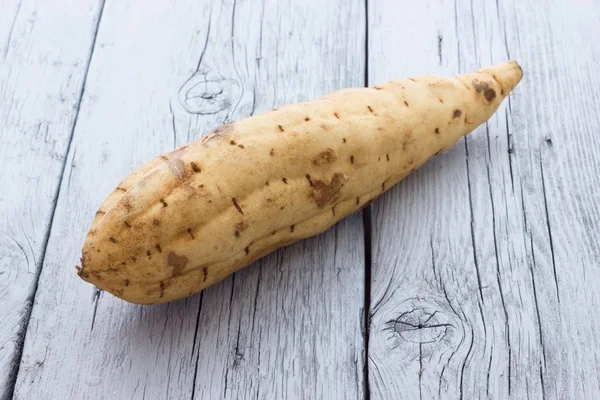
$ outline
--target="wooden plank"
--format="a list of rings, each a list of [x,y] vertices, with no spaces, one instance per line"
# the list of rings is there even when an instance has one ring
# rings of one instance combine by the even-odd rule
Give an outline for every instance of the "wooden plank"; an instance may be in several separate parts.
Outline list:
[[[364,9],[360,6],[342,7],[343,1],[313,4],[269,1],[260,4],[229,1],[208,3],[188,0],[179,2],[108,2],[105,7],[74,137],[29,328],[14,398],[207,398],[213,394],[233,398],[244,395],[265,398],[328,392],[334,399],[362,396],[362,373],[363,233],[359,216],[347,220],[325,234],[276,253],[197,296],[161,306],[145,307],[132,305],[98,292],[81,281],[70,267],[77,263],[82,242],[98,205],[131,169],[176,145],[180,145],[225,122],[269,109],[284,103],[314,98],[343,86],[362,86],[364,73]]]
[[[592,315],[600,303],[600,286],[599,218],[600,203],[595,192],[600,165],[597,155],[600,148],[598,129],[600,125],[600,101],[595,94],[600,92],[598,78],[599,42],[586,39],[600,34],[600,9],[597,1],[583,1],[576,4],[528,1],[524,4],[514,1],[504,5],[502,11],[506,16],[506,31],[511,32],[509,46],[528,68],[527,92],[512,99],[514,123],[513,131],[516,163],[524,193],[525,238],[531,278],[535,281],[534,291],[540,354],[532,361],[530,384],[538,384],[546,398],[569,398],[596,399],[600,397],[600,342],[598,338],[600,321]],[[514,371],[521,375],[528,371]]]
[[[0,2],[0,171],[0,295],[0,398],[8,398],[13,389],[26,328],[45,249],[69,142],[77,112],[100,8],[96,1],[63,0],[50,3],[25,0]]]
[[[219,284],[205,291],[199,316],[197,375],[194,390],[197,398],[318,398],[347,399],[363,397],[363,340],[361,334],[363,311],[364,262],[362,221],[358,213],[323,234],[277,252]],[[254,92],[256,113],[286,103],[315,98],[341,87],[364,85],[364,6],[358,2],[280,1],[270,0],[259,6],[254,2],[240,3],[213,15],[214,36],[210,38],[200,69],[206,68],[218,58],[223,44],[219,30],[234,30],[234,64],[247,65],[247,69],[238,68],[247,91]],[[249,108],[253,98],[240,100],[239,109]],[[221,25],[220,20],[229,21],[233,13],[233,26]],[[234,116],[243,116],[248,112],[238,111]]]
[[[369,370],[371,398],[597,398],[600,393],[597,333],[600,323],[586,316],[598,303],[598,218],[598,202],[592,194],[598,162],[594,155],[598,145],[598,110],[596,67],[600,46],[584,39],[600,32],[597,24],[599,13],[590,1],[573,6],[551,2],[424,1],[418,2],[371,2],[369,10],[369,84],[375,84],[390,78],[429,72],[456,74],[514,57],[522,63],[526,76],[514,95],[485,126],[481,127],[447,153],[433,160],[374,204],[374,219]],[[414,20],[420,21],[418,33],[412,32]]]
[[[199,298],[152,308],[130,305],[95,290],[78,278],[73,267],[80,257],[81,245],[97,209],[107,195],[133,169],[184,140],[185,130],[173,131],[173,107],[177,102],[177,90],[195,70],[205,41],[208,8],[197,2],[178,2],[176,6],[167,2],[128,2],[108,1],[104,8],[65,174],[27,336],[15,392],[16,399],[45,398],[170,398],[189,397],[193,375],[192,347]]]

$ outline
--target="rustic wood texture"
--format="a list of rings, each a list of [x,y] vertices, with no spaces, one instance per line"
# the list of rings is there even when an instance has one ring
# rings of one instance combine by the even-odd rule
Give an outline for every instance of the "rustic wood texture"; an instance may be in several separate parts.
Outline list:
[[[0,248],[0,397],[21,399],[274,398],[469,399],[473,398],[592,399],[600,398],[600,323],[593,313],[600,304],[599,202],[596,194],[600,140],[599,60],[600,4],[595,0],[572,3],[553,0],[330,1],[195,1],[159,2],[79,1],[41,2],[11,0],[0,3]],[[75,274],[80,248],[97,207],[124,176],[139,165],[222,124],[287,103],[311,99],[339,88],[367,84],[425,73],[458,74],[511,58],[520,61],[526,75],[516,91],[489,122],[424,166],[372,204],[364,229],[360,213],[352,216],[321,235],[282,249],[194,297],[164,305],[145,307],[122,302],[82,282]],[[367,307],[367,336],[363,338],[363,307]]]
[[[39,273],[44,257],[51,222],[58,195],[57,189],[62,176],[73,125],[77,117],[82,85],[88,67],[99,9],[96,1],[63,0],[50,3],[23,0],[0,2],[0,171],[0,286],[0,398],[9,397],[13,387]],[[58,30],[56,25],[69,28]]]
[[[76,277],[75,270],[83,238],[100,203],[129,171],[165,151],[193,139],[221,124],[287,103],[316,98],[340,87],[364,85],[364,4],[348,7],[342,2],[235,2],[106,2],[104,8],[60,194],[28,331],[15,391],[16,399],[93,398],[265,398],[306,397],[363,398],[364,345],[362,336],[364,267],[362,219],[357,214],[322,235],[282,250],[196,296],[162,306],[146,307],[131,305],[96,290]]]
[[[600,363],[598,359],[598,320],[592,315],[599,302],[598,201],[594,194],[598,172],[597,150],[600,121],[597,77],[600,46],[587,38],[597,35],[600,14],[597,2],[562,3],[553,1],[471,1],[371,2],[369,9],[369,84],[374,84],[396,76],[436,71],[454,75],[511,58],[520,60],[525,72],[524,80],[506,103],[491,120],[445,154],[430,162],[374,203],[370,341],[368,366],[371,399],[451,398],[568,398],[595,399],[600,395]],[[417,33],[410,21],[419,21]]]

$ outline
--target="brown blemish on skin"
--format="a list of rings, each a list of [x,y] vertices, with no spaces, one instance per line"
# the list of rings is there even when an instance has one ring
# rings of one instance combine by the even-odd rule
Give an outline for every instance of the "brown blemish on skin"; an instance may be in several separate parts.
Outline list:
[[[285,208],[285,206],[281,206],[280,209],[280,210],[284,210]]]
[[[444,104],[444,103],[442,99],[438,99],[440,103]]]
[[[126,221],[124,221],[124,225],[129,229],[131,228],[131,225]]]
[[[374,89],[377,90],[382,90],[384,89],[378,86],[375,86]]]
[[[284,132],[284,130],[282,126],[283,125],[278,125],[279,130],[282,132]]]
[[[389,154],[386,154],[386,160],[389,162],[390,161]]]
[[[475,89],[477,93],[479,93],[483,92],[484,96],[488,102],[490,102],[494,100],[496,96],[496,92],[495,91],[489,83],[490,82],[482,82],[476,79],[472,81],[472,84]]]
[[[274,235],[278,232],[274,231],[271,231],[273,232],[270,234]]]
[[[314,184],[310,175],[308,175],[307,173],[306,178],[308,181],[310,186],[313,187],[314,187]]]
[[[192,228],[188,228],[187,231],[187,232],[191,237],[193,241],[195,238],[195,236],[194,236]]]
[[[371,113],[374,113],[373,108],[372,110],[371,106],[367,106],[367,107]]]
[[[360,203],[360,199],[358,196],[356,199],[356,204],[359,205]]]
[[[173,267],[173,269],[172,276],[176,276],[180,275],[183,269],[188,262],[188,258],[185,256],[180,256],[173,252],[169,252],[167,260],[168,260],[168,265],[172,267]]]
[[[204,184],[200,184],[199,187],[200,189],[204,188]]]
[[[149,258],[151,257],[151,252],[148,250],[146,253]]]
[[[354,156],[352,155],[351,154],[350,159],[351,164],[354,164]]]
[[[162,202],[163,207],[167,207],[168,205],[167,203],[164,199],[160,199],[161,204]]]
[[[117,241],[114,237],[110,237],[109,240],[113,243],[117,243]]]
[[[445,149],[441,148],[443,149],[439,149],[434,155],[436,156],[440,155],[443,151]]]
[[[288,183],[287,178],[283,177],[285,178],[282,178],[283,183],[287,184]]]
[[[236,225],[236,229],[238,232],[242,232],[246,230],[249,226],[245,221],[241,221],[243,222],[238,222]]]
[[[335,112],[334,111],[334,116],[338,119],[339,119],[339,115]]]
[[[321,166],[329,164],[335,161],[336,161],[337,158],[334,151],[330,148],[329,148],[324,151],[320,153],[314,158],[313,157],[312,164],[315,166]]]
[[[158,219],[154,219],[153,222],[154,225],[158,226],[159,224],[159,220]]]
[[[230,145],[236,145],[237,144],[234,140],[230,140]]]
[[[304,119],[306,122],[310,121],[310,119],[311,118],[307,117]]]
[[[414,168],[413,167],[410,171],[411,174],[413,172],[417,169]]]
[[[165,286],[164,282],[161,281],[160,284],[160,293],[159,298],[162,298],[164,295]]]
[[[98,210],[95,214],[96,216],[105,215],[106,213],[106,211],[102,210]]]
[[[242,144],[238,144],[238,148],[244,149],[245,148]]]
[[[484,95],[487,101],[489,102],[493,101],[493,100],[496,96],[496,92],[492,89],[490,88],[484,92]]]
[[[125,192],[127,191],[127,189],[120,186],[119,185],[116,189],[116,191]]]
[[[291,225],[290,228],[290,232],[292,232],[293,234],[295,227],[295,225]]]
[[[240,236],[240,231],[238,230],[236,230],[234,234],[237,238],[238,237]]]
[[[196,163],[192,162],[190,164],[193,171],[197,173],[200,172],[201,172],[201,170]]]
[[[162,249],[160,245],[160,244],[157,243],[155,246],[158,252],[161,253],[162,253]]]
[[[246,246],[244,250],[246,255],[249,255],[249,246]]]
[[[232,202],[235,207],[240,214],[244,215],[243,211],[239,204],[238,203],[235,198],[232,198]]]
[[[404,101],[404,104],[407,106],[405,107],[409,107],[409,105],[407,101]]]
[[[270,154],[272,156],[274,156],[275,153],[273,148],[271,148],[270,151],[269,155]]]
[[[132,256],[131,258],[134,263],[137,261],[136,257]]]
[[[334,203],[339,198],[343,175],[339,173],[335,173],[329,182],[326,182],[318,180],[313,180],[313,189],[310,196],[315,202],[319,208],[324,208],[326,205]]]
[[[269,186],[270,185],[268,181],[266,181],[265,184],[267,186]]]
[[[343,138],[343,143],[346,143],[347,142],[346,138]]]
[[[267,197],[266,202],[270,204],[271,203],[274,201],[270,198],[268,198]]]
[[[203,282],[206,282],[207,280],[208,275],[208,271],[207,266],[205,266],[202,268],[203,274]]]
[[[439,128],[436,128],[435,131],[436,134],[439,134],[440,133]]]
[[[412,78],[409,78],[407,79],[413,82],[418,82],[416,80]]]
[[[332,213],[335,218],[336,215],[335,206],[336,208],[335,204],[332,208]]]
[[[461,110],[457,109],[455,111],[454,109],[453,115],[453,119],[459,118],[462,114]]]
[[[128,211],[131,211],[133,209],[133,205],[131,204],[129,199],[124,199],[122,203],[124,208]]]
[[[128,287],[130,283],[128,279],[127,278],[124,282],[124,286],[127,287]]]

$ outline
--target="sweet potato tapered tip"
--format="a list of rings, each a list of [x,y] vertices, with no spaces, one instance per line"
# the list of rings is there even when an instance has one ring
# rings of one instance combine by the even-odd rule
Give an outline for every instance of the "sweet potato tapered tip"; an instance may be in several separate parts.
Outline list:
[[[522,68],[517,61],[513,60],[504,63],[480,69],[479,72],[493,76],[499,83],[502,92],[507,95],[514,89],[523,77],[523,72]]]

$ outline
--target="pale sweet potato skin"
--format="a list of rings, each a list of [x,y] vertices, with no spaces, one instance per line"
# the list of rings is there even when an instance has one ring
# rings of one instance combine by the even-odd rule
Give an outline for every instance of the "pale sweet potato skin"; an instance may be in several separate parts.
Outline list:
[[[163,155],[139,168],[121,182],[100,208],[83,246],[82,265],[77,271],[81,278],[127,301],[140,304],[162,303],[186,297],[200,291],[280,247],[317,234],[365,206],[435,155],[446,150],[489,118],[523,77],[521,67],[513,61],[454,78],[428,75],[385,83],[372,88],[346,89],[331,93],[318,100],[290,105],[220,127],[204,137]]]

